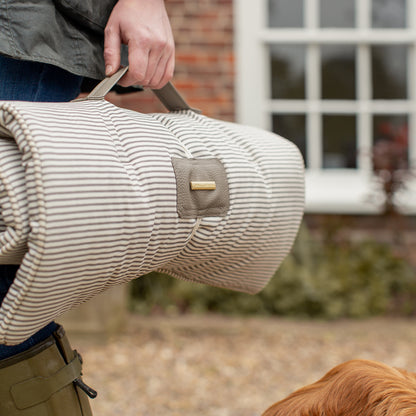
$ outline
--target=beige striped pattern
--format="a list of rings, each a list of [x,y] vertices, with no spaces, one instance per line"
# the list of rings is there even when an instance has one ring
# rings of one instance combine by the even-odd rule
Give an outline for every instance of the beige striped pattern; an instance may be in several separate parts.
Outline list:
[[[160,270],[178,278],[255,294],[264,287],[290,249],[302,217],[304,201],[303,163],[298,150],[292,143],[274,134],[257,129],[214,120],[189,111],[147,115],[118,108],[102,99],[67,103],[0,102],[0,211],[0,264],[21,263],[17,276],[0,309],[0,343],[15,344],[22,341],[53,319],[113,285],[128,281],[154,270]],[[182,158],[219,158],[225,167],[230,188],[230,208],[227,216],[220,218],[180,219],[176,211],[176,185],[171,157]]]

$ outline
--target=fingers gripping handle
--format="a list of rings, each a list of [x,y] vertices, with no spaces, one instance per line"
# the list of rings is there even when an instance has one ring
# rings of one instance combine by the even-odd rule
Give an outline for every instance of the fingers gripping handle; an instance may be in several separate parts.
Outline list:
[[[162,88],[157,90],[152,90],[153,92],[165,107],[166,109],[170,111],[191,110],[199,113],[200,111],[190,107],[185,100],[170,82]],[[118,70],[116,73],[100,82],[90,93],[87,97],[87,99],[98,99],[103,98],[128,70],[128,65]]]

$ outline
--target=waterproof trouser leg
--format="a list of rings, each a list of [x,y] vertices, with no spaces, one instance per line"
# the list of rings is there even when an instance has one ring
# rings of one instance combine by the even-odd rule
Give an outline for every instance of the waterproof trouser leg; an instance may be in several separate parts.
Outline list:
[[[0,416],[92,416],[92,414],[87,396],[95,398],[96,392],[84,384],[81,378],[82,361],[80,355],[70,347],[63,328],[59,327],[51,337],[24,352],[0,361]]]

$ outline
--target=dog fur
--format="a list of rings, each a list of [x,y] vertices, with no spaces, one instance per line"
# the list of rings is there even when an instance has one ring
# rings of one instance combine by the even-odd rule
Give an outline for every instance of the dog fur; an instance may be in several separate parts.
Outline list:
[[[394,368],[378,362],[365,360],[351,360],[335,367],[319,380],[294,392],[284,399],[276,403],[264,412],[262,416],[416,416],[416,374],[403,370]]]

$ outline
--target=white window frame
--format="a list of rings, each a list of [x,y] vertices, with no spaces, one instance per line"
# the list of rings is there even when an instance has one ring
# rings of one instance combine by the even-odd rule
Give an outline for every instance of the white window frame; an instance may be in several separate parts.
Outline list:
[[[369,155],[372,144],[373,129],[372,120],[373,115],[388,114],[407,114],[409,123],[409,159],[416,162],[416,1],[408,0],[408,27],[404,29],[371,29],[371,0],[356,0],[356,27],[349,29],[331,29],[319,27],[319,0],[304,0],[304,28],[268,28],[268,0],[234,0],[235,19],[236,85],[236,117],[238,122],[268,129],[272,128],[272,114],[305,114],[307,118],[306,131],[308,168],[306,172],[306,212],[370,214],[378,213],[380,209],[372,198],[376,184]],[[379,44],[409,44],[408,75],[408,100],[372,100],[371,81],[371,46]],[[320,93],[320,46],[326,44],[349,44],[358,46],[356,62],[357,82],[357,100],[320,100]],[[269,52],[270,44],[306,44],[306,100],[281,100],[271,99]],[[322,169],[322,114],[336,114],[357,115],[357,169]],[[401,193],[399,203],[403,212],[410,214],[416,213],[416,179],[409,182],[407,190]]]

